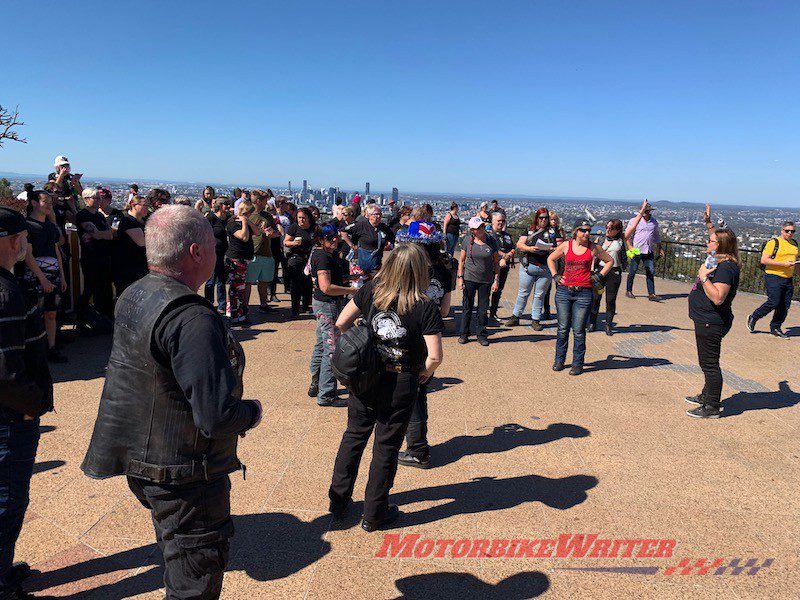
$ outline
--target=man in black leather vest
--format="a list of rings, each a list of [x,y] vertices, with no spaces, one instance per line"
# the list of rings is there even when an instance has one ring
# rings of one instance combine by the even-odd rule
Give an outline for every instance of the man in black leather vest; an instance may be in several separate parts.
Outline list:
[[[199,211],[178,205],[161,208],[150,217],[144,235],[150,274],[127,288],[116,302],[113,345],[93,436],[81,469],[95,479],[126,474],[132,492],[151,513],[158,542],[164,555],[166,598],[219,598],[233,527],[230,515],[230,473],[243,468],[236,455],[238,437],[257,425],[261,417],[261,404],[254,400],[242,400],[243,351],[211,304],[195,292],[210,277],[216,261],[215,244],[211,226]]]

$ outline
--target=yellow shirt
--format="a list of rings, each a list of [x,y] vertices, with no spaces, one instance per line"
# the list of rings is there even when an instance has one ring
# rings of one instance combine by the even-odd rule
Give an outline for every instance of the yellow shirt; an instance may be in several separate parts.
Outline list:
[[[777,261],[793,261],[797,260],[798,254],[798,246],[787,241],[781,237],[776,238],[779,244],[777,253],[773,259]],[[767,265],[765,268],[765,273],[791,279],[795,270],[794,266],[790,267],[776,266]],[[767,242],[761,257],[770,258],[775,248],[775,241],[771,240]]]

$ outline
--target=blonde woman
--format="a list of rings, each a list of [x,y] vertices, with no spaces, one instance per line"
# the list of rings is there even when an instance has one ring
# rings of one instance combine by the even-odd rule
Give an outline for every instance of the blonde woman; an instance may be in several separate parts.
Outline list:
[[[252,260],[254,253],[253,235],[258,233],[257,227],[251,222],[250,217],[254,211],[254,207],[252,203],[246,200],[241,202],[236,210],[236,217],[229,220],[226,226],[228,237],[228,247],[225,258],[225,262],[228,273],[229,290],[228,295],[228,311],[232,324],[248,324],[248,307],[245,301],[246,279],[248,262]]]
[[[441,335],[444,328],[438,305],[424,294],[430,283],[429,262],[424,250],[415,244],[404,244],[394,249],[375,278],[365,284],[345,307],[337,319],[336,326],[341,332],[349,329],[357,318],[363,315],[373,332],[377,351],[381,357],[384,369],[374,395],[369,400],[350,395],[347,426],[336,458],[330,491],[330,510],[336,518],[344,515],[351,499],[359,464],[365,447],[374,429],[375,439],[368,481],[366,487],[362,528],[369,532],[386,527],[396,520],[399,514],[398,506],[388,504],[388,497],[398,465],[398,455],[420,384],[428,381],[443,359]]]

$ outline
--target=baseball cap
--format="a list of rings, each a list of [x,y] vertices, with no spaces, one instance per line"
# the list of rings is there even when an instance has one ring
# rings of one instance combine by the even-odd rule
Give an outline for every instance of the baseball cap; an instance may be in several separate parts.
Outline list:
[[[0,207],[0,238],[11,236],[19,233],[27,229],[25,219],[22,214],[12,209],[5,207]]]
[[[331,222],[328,222],[321,228],[320,233],[320,237],[327,239],[332,239],[338,237],[338,230],[335,224]]]
[[[586,227],[592,228],[592,224],[588,219],[584,218],[580,218],[576,220],[574,224],[573,229],[577,229],[581,228]]]
[[[484,223],[482,219],[477,216],[473,216],[468,222],[468,229],[479,229],[483,227]]]
[[[70,164],[69,160],[66,156],[60,155],[55,158],[54,163],[54,167],[57,167]]]

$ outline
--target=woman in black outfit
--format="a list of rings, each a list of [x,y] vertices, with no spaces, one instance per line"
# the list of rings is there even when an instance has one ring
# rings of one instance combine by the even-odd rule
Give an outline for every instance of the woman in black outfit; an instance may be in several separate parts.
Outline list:
[[[297,318],[302,310],[307,313],[311,311],[312,294],[313,288],[310,275],[306,275],[304,271],[314,244],[314,236],[316,228],[315,221],[310,210],[304,207],[298,210],[296,214],[296,221],[287,227],[283,245],[288,249],[287,258],[287,271],[291,286],[290,292],[291,298],[291,319]]]
[[[438,306],[424,294],[430,282],[429,263],[424,250],[414,244],[404,244],[394,249],[375,278],[364,285],[342,311],[335,325],[342,331],[349,329],[357,318],[363,314],[374,334],[376,348],[384,367],[373,398],[365,399],[351,394],[348,411],[348,423],[337,455],[329,494],[331,511],[336,519],[343,516],[351,499],[359,464],[365,447],[374,429],[375,439],[368,481],[366,487],[362,528],[369,532],[391,525],[399,515],[398,507],[387,502],[397,469],[399,450],[406,432],[419,385],[428,381],[442,360],[441,332],[444,328]]]
[[[148,205],[145,199],[135,195],[126,205],[126,210],[119,219],[112,246],[112,274],[117,297],[128,287],[133,283],[148,274],[148,270],[145,247],[144,229],[145,225],[144,220],[148,213]]]
[[[225,257],[228,247],[228,236],[226,228],[230,215],[231,201],[225,197],[217,197],[212,202],[212,211],[205,216],[211,224],[215,242],[216,261],[214,271],[211,276],[206,282],[204,288],[204,298],[213,304],[216,289],[216,301],[217,311],[221,314],[225,315],[227,306],[226,286],[228,275],[227,268],[225,264]]]
[[[460,235],[460,228],[459,207],[457,203],[453,202],[448,212],[445,216],[443,226],[446,237],[446,252],[452,257],[454,256]]]
[[[705,263],[701,265],[694,285],[688,299],[690,317],[694,322],[699,365],[704,374],[705,384],[701,394],[686,398],[687,402],[698,406],[687,411],[687,415],[696,418],[720,418],[722,411],[721,395],[723,380],[720,364],[721,342],[730,329],[733,321],[732,304],[738,289],[740,274],[740,264],[737,240],[734,232],[726,227],[711,231],[707,247],[707,253],[713,257],[709,266]]]
[[[622,278],[621,274],[626,268],[626,252],[622,223],[618,218],[607,221],[605,239],[600,243],[602,247],[614,260],[614,264],[606,279],[604,294],[606,300],[605,323],[605,332],[610,337],[613,333],[613,321],[616,310],[616,301]],[[587,331],[595,331],[602,295],[595,294],[590,314]],[[600,264],[601,268],[604,264],[601,260]]]

